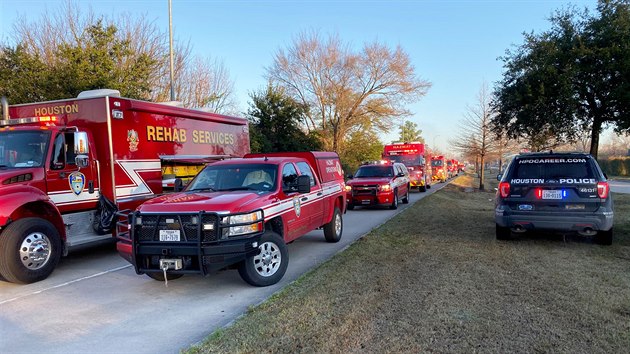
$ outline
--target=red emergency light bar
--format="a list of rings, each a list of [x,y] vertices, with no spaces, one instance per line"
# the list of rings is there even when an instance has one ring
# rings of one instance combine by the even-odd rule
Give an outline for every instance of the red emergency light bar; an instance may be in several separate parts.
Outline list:
[[[41,123],[57,123],[57,116],[38,116],[40,117],[17,118],[6,120],[0,120],[0,126],[7,126],[24,124]]]

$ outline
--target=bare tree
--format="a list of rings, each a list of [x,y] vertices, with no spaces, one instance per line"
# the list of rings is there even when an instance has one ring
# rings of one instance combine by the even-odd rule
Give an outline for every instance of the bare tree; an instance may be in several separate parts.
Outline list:
[[[404,104],[419,100],[428,90],[430,83],[418,78],[406,52],[400,46],[393,50],[378,42],[367,44],[356,54],[336,36],[331,36],[324,42],[317,33],[299,35],[290,47],[278,50],[275,55],[274,62],[267,70],[267,75],[271,81],[285,88],[290,95],[310,108],[306,124],[308,130],[322,130],[325,148],[336,151],[343,151],[345,140],[353,128],[363,124],[384,131],[391,129],[394,119],[407,116],[409,112],[404,108]]]
[[[234,82],[230,79],[228,70],[219,60],[203,59],[197,56],[186,69],[184,73],[184,77],[189,78],[195,78],[195,80],[182,80],[181,84],[178,88],[179,92],[178,96],[185,106],[204,108],[215,113],[227,113],[234,114],[236,111],[236,104],[233,98],[234,94]]]
[[[465,156],[475,156],[475,161],[479,161],[478,171],[480,180],[479,185],[479,190],[484,190],[485,160],[489,155],[498,151],[501,145],[495,134],[491,128],[491,120],[494,114],[491,108],[491,94],[487,84],[484,82],[477,96],[477,100],[474,105],[468,107],[463,119],[459,125],[459,132],[455,139],[450,141],[453,148]]]

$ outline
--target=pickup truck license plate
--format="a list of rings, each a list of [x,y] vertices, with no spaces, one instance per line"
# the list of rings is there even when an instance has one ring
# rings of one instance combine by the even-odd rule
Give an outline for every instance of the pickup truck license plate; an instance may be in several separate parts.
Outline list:
[[[543,190],[542,193],[542,199],[562,199],[562,190]]]
[[[180,241],[180,230],[159,230],[159,237],[160,241]]]

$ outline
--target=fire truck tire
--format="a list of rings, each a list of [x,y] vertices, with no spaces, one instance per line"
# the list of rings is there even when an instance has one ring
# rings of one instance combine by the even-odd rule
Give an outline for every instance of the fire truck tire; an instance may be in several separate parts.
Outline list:
[[[282,237],[278,234],[272,231],[266,231],[262,236],[259,242],[259,247],[260,253],[254,256],[250,256],[240,263],[238,267],[238,271],[243,280],[251,285],[261,287],[273,285],[280,281],[284,275],[288,266],[289,257],[287,247]]]
[[[333,243],[337,242],[341,239],[343,230],[343,221],[340,210],[336,207],[335,207],[332,218],[330,222],[324,225],[324,235],[327,242]]]
[[[158,272],[154,273],[146,273],[147,276],[155,280],[163,282],[165,281],[165,278],[163,272]],[[173,280],[181,278],[184,274],[175,274],[167,273],[166,279],[169,280]]]
[[[398,208],[398,191],[399,190],[395,189],[393,195],[393,200],[391,206],[390,204],[390,209],[392,209],[394,210]]]
[[[62,244],[58,233],[54,226],[45,219],[33,217],[18,220],[8,225],[0,238],[0,273],[6,281],[25,284],[32,283],[45,279],[51,274],[58,263],[62,253]]]
[[[409,202],[409,190],[410,188],[408,187],[407,191],[405,195],[406,196],[403,196],[402,200],[403,204],[408,204]]]
[[[426,192],[426,191],[428,187],[429,186],[420,186],[419,188],[419,192]]]

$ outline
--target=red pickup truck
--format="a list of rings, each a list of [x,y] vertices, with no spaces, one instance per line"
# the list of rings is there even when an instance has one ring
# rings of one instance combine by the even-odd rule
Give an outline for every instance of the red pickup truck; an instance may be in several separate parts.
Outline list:
[[[207,165],[181,192],[164,195],[145,202],[119,222],[119,230],[117,247],[121,255],[131,263],[138,274],[146,274],[152,278],[163,281],[178,278],[185,274],[206,274],[219,269],[235,265],[244,281],[255,286],[268,286],[276,283],[283,277],[288,265],[287,243],[315,229],[322,228],[327,242],[336,242],[341,239],[343,227],[342,217],[346,205],[343,172],[338,155],[333,152],[298,152],[290,153],[248,154],[244,158],[221,161]]]

